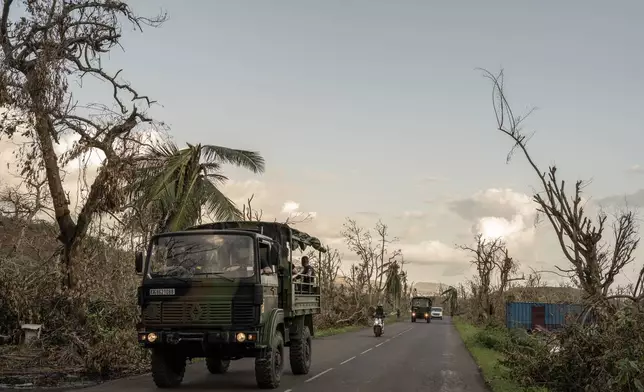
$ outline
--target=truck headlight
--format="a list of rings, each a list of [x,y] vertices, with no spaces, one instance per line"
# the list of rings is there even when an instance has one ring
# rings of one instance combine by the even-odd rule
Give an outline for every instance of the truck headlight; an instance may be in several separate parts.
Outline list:
[[[246,339],[246,335],[242,332],[241,332],[236,335],[236,340],[239,342],[244,342]]]
[[[154,333],[152,332],[148,334],[147,337],[148,342],[153,343],[157,340],[158,336]]]

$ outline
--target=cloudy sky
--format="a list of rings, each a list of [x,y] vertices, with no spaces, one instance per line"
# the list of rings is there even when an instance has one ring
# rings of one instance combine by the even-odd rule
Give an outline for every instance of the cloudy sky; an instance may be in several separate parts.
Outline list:
[[[592,202],[610,207],[628,200],[634,207],[644,203],[644,162],[641,152],[644,118],[644,56],[642,50],[644,4],[640,1],[513,1],[463,2],[347,0],[302,1],[208,1],[132,0],[131,5],[146,15],[165,8],[171,19],[161,28],[140,33],[128,31],[123,41],[125,51],[112,53],[107,65],[115,70],[124,67],[124,75],[141,91],[160,102],[150,113],[169,125],[177,142],[200,142],[261,151],[267,162],[267,172],[260,177],[229,168],[228,194],[240,203],[254,193],[254,207],[264,209],[266,216],[286,216],[283,210],[313,212],[316,219],[302,227],[341,248],[340,228],[347,215],[368,226],[381,217],[399,238],[414,280],[458,283],[471,273],[466,258],[454,249],[454,243],[471,243],[474,232],[505,236],[513,253],[524,264],[541,270],[564,264],[553,235],[545,224],[534,229],[534,210],[529,195],[537,179],[518,155],[509,166],[504,162],[511,142],[495,130],[490,85],[475,68],[506,69],[507,91],[516,111],[538,108],[525,126],[536,133],[529,143],[534,156],[543,166],[555,162],[567,180],[593,179],[586,191]],[[77,95],[84,100],[107,98],[110,92],[99,86],[85,86]],[[344,250],[346,261],[353,258]]]

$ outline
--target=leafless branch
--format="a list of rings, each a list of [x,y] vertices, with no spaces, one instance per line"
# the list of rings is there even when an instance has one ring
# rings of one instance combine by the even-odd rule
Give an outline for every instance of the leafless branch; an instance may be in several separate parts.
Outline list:
[[[574,187],[573,196],[569,197],[566,192],[566,182],[557,178],[557,168],[552,165],[546,173],[539,168],[527,150],[527,138],[520,127],[527,116],[516,116],[509,104],[504,89],[503,71],[495,75],[483,69],[484,76],[493,83],[493,106],[496,116],[498,130],[513,140],[513,146],[508,159],[515,150],[520,150],[538,177],[543,190],[533,196],[538,206],[538,210],[548,218],[556,234],[562,251],[570,263],[579,284],[589,298],[608,307],[606,296],[615,278],[625,266],[634,261],[632,256],[639,243],[636,220],[633,212],[625,212],[616,217],[613,232],[615,240],[612,249],[602,241],[607,215],[600,213],[595,222],[586,216],[581,195],[585,182],[577,181]]]

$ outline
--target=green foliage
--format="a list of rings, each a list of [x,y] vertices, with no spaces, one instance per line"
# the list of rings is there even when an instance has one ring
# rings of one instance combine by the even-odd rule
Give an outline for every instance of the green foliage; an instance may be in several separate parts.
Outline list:
[[[127,192],[140,210],[156,217],[158,221],[153,231],[174,231],[183,229],[196,223],[201,216],[203,206],[215,219],[228,220],[241,218],[241,213],[232,201],[223,194],[219,188],[228,179],[221,173],[223,164],[230,164],[248,169],[255,173],[264,172],[264,160],[260,153],[211,145],[189,145],[181,150],[171,141],[152,147],[139,165],[137,179],[127,187]]]
[[[490,326],[477,332],[473,337],[475,343],[483,347],[501,352],[504,352],[510,344],[510,337],[508,333],[502,329]]]
[[[507,359],[502,363],[510,369],[510,377],[525,385],[547,385],[552,392],[606,392],[613,391],[617,392],[644,391],[644,314],[634,309],[623,309],[614,317],[592,326],[571,325],[540,344],[523,345],[513,344],[507,351]],[[539,340],[532,338],[532,343]]]
[[[497,326],[479,327],[464,321],[462,317],[455,317],[454,320],[456,328],[460,334],[467,348],[471,353],[482,370],[485,381],[493,392],[547,392],[544,388],[538,387],[523,387],[519,385],[510,377],[508,368],[502,364],[505,357],[504,351],[495,349],[500,347],[504,348],[510,345],[515,333],[505,331]]]

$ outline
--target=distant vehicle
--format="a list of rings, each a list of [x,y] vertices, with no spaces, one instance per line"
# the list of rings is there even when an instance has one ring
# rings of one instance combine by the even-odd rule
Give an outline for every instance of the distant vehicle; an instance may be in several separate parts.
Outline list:
[[[143,276],[138,296],[142,322],[137,326],[139,345],[152,351],[151,368],[153,381],[160,388],[176,388],[183,382],[187,359],[206,358],[206,366],[210,373],[226,373],[232,360],[250,357],[255,359],[255,377],[258,387],[266,390],[279,387],[284,366],[285,347],[289,347],[290,366],[293,374],[308,374],[311,364],[311,344],[313,334],[313,315],[320,313],[320,289],[311,276],[300,280],[293,277],[292,250],[299,249],[304,250],[309,246],[320,252],[326,252],[319,240],[284,224],[271,222],[219,222],[194,227],[183,231],[158,234],[151,239],[145,259],[140,251],[136,256],[136,271]]]
[[[431,318],[436,318],[442,320],[443,318],[443,308],[441,307],[432,307],[431,310]]]
[[[411,299],[411,322],[416,322],[417,318],[425,319],[427,323],[431,323],[430,311],[432,304],[432,300],[430,297],[422,296],[416,296]]]

